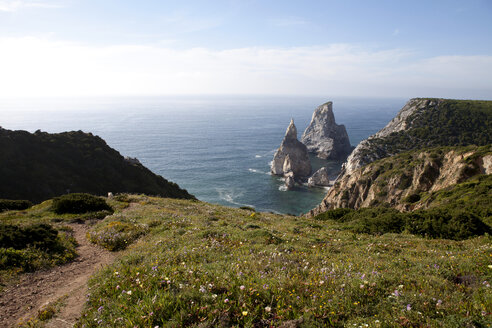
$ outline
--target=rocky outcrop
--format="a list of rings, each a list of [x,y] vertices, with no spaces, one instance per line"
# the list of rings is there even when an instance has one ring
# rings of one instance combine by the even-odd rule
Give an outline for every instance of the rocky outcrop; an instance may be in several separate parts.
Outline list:
[[[317,186],[324,186],[322,187],[332,186],[332,181],[330,181],[330,178],[328,170],[326,167],[322,167],[322,168],[316,171],[308,180],[308,186],[312,187]]]
[[[293,188],[292,180],[296,180],[298,181],[308,176],[311,172],[311,164],[309,158],[308,151],[305,145],[300,142],[297,138],[297,130],[292,119],[286,131],[285,136],[279,148],[275,154],[271,166],[271,172],[275,175],[285,176],[286,178],[291,177],[286,184],[288,188]]]
[[[472,176],[479,174],[488,174],[492,173],[490,162],[492,158],[492,147],[488,146],[485,150],[481,147],[469,147],[456,148],[438,148],[422,151],[415,151],[387,158],[354,170],[340,177],[329,191],[319,206],[309,212],[307,216],[314,216],[331,209],[340,208],[352,208],[357,209],[363,207],[385,204],[400,210],[410,210],[427,207],[423,195],[443,189],[464,181]]]
[[[348,136],[344,125],[340,125],[336,124],[332,108],[332,102],[328,102],[316,108],[313,114],[311,122],[302,135],[301,142],[307,146],[309,152],[315,153],[318,158],[336,160],[345,160],[348,155],[352,150]]]
[[[436,99],[432,100],[416,98],[408,101],[395,117],[382,129],[373,135],[359,143],[347,159],[347,160],[343,167],[347,173],[379,159],[394,155],[396,153],[388,150],[383,141],[392,134],[404,131],[408,129],[412,126],[411,116],[418,111],[429,110],[433,110],[443,99]]]

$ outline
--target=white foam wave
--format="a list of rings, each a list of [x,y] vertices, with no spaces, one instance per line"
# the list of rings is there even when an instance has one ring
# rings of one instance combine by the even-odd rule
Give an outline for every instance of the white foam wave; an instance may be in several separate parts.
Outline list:
[[[283,185],[279,186],[278,190],[281,191],[287,191],[288,190],[287,186]]]
[[[236,202],[235,199],[242,196],[244,192],[235,192],[234,190],[223,188],[215,188],[219,195],[219,198],[229,203],[239,206],[245,206],[255,208],[255,206],[253,205]]]
[[[268,175],[272,174],[269,172],[265,172],[260,170],[249,168],[248,171],[254,173],[264,174]]]
[[[260,158],[264,156],[259,155],[255,155],[255,158]]]

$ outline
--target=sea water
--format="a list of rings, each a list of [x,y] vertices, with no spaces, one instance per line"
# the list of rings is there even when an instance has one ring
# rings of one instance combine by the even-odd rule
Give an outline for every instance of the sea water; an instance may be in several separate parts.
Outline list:
[[[186,189],[200,200],[230,206],[250,206],[262,211],[297,214],[304,213],[319,204],[327,190],[323,188],[311,188],[300,186],[287,191],[280,177],[270,175],[270,166],[275,150],[279,147],[291,118],[295,121],[299,139],[310,121],[314,108],[327,101],[333,101],[333,108],[337,124],[345,124],[352,146],[361,141],[385,126],[404,104],[406,99],[374,99],[329,97],[204,96],[176,96],[172,97],[139,97],[63,99],[22,99],[0,100],[0,124],[4,129],[35,131],[39,129],[51,133],[75,130],[90,132],[101,137],[124,156],[136,157],[149,169]],[[342,163],[322,160],[312,157],[313,168],[328,166],[334,178]]]

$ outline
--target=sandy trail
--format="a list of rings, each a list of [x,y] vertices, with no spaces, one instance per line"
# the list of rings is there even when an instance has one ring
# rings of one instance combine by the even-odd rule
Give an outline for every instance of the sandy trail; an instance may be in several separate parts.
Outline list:
[[[39,309],[64,297],[64,306],[56,316],[47,323],[46,327],[72,327],[80,314],[86,299],[88,278],[99,269],[113,262],[115,254],[89,243],[85,235],[89,227],[83,224],[70,224],[74,231],[74,236],[79,245],[77,249],[78,256],[73,262],[57,267],[23,275],[18,283],[7,287],[0,295],[0,327],[16,327],[19,321],[23,321],[36,316]]]

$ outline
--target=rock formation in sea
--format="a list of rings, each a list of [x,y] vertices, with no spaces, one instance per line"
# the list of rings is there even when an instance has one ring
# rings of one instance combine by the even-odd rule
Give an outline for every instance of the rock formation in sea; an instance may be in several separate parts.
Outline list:
[[[336,124],[332,108],[332,102],[328,102],[318,107],[317,107],[313,114],[311,122],[302,135],[301,142],[307,146],[309,152],[315,153],[320,159],[345,160],[352,150],[348,136],[344,125],[340,125]]]
[[[271,170],[272,174],[286,177],[286,184],[288,188],[292,188],[294,180],[298,181],[308,176],[311,172],[311,165],[308,153],[307,147],[297,139],[297,130],[293,120],[291,120],[286,132],[285,136],[279,148],[275,154],[271,166]]]
[[[331,186],[331,184],[328,170],[326,167],[322,167],[314,173],[313,174],[308,180],[308,186],[312,187],[315,186]]]

